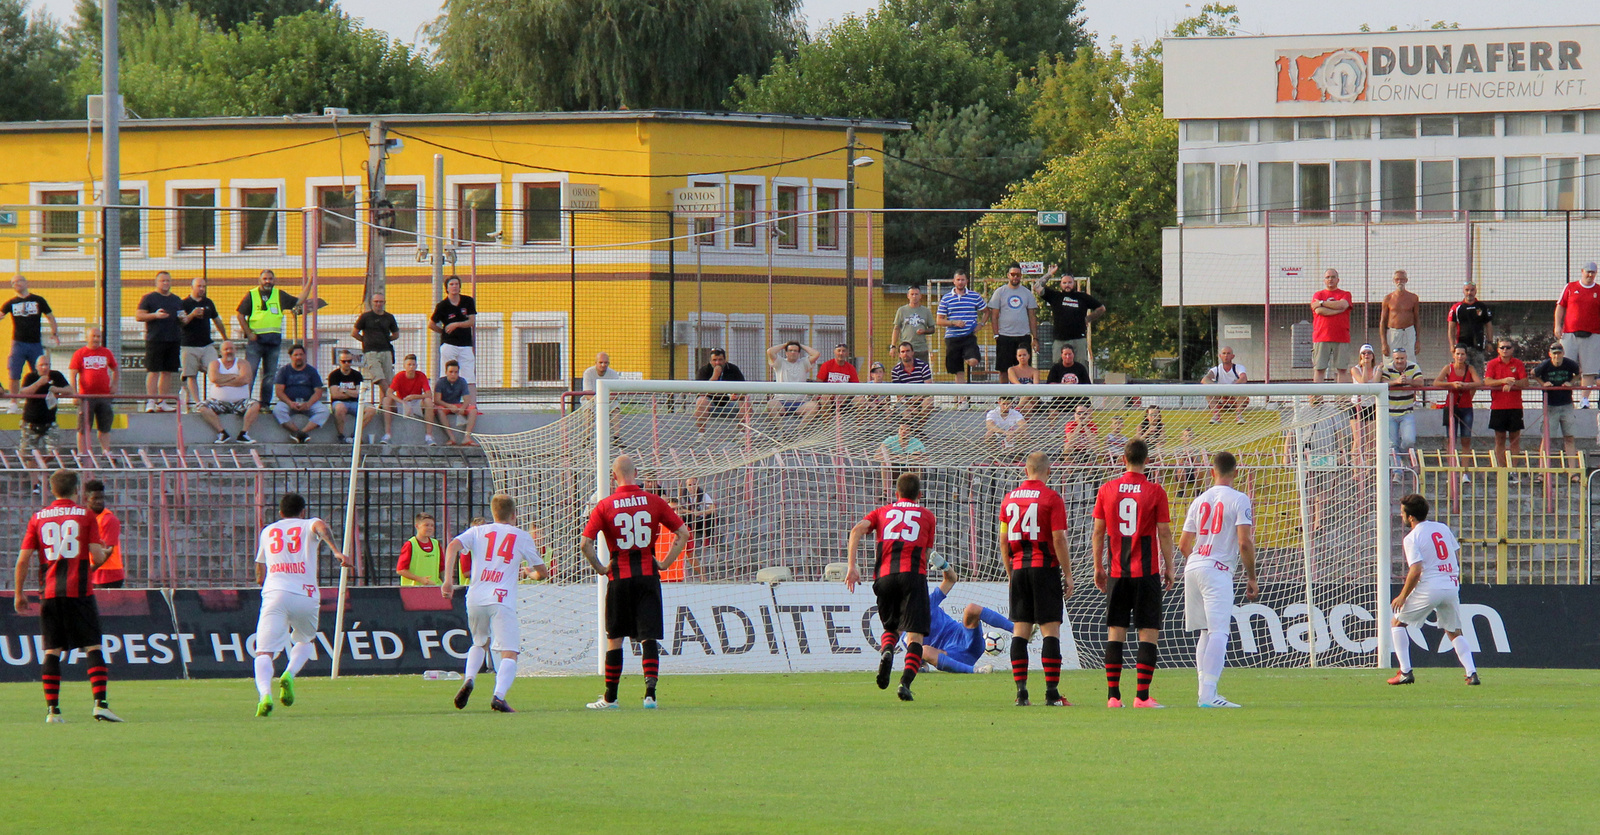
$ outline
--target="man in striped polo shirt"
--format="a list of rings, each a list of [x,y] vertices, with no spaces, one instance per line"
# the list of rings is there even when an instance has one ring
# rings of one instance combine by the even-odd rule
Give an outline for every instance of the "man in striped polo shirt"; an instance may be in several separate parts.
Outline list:
[[[987,306],[982,295],[969,289],[970,278],[965,270],[957,270],[953,277],[954,289],[940,299],[936,313],[938,326],[946,328],[945,339],[945,366],[948,374],[961,374],[964,368],[969,383],[971,371],[981,362],[981,352],[977,340],[976,333],[984,318],[983,313]]]
[[[1381,369],[1382,380],[1389,385],[1388,406],[1388,417],[1393,448],[1398,456],[1409,452],[1416,445],[1416,429],[1413,409],[1416,398],[1415,389],[1424,383],[1421,373],[1417,366],[1410,362],[1405,348],[1395,348],[1392,354],[1392,362]]]

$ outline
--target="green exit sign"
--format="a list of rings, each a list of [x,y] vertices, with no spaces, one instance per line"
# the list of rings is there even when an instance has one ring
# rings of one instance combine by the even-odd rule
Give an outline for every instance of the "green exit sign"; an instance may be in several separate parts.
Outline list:
[[[14,211],[0,210],[0,227],[15,227],[17,224],[17,213]]]
[[[1061,228],[1068,226],[1067,213],[1059,211],[1039,211],[1037,214],[1037,226],[1043,228]]]

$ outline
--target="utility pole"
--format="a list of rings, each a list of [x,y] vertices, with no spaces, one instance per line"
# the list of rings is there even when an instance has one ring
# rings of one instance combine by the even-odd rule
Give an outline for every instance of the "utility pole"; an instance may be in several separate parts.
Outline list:
[[[854,220],[855,196],[855,168],[856,140],[854,127],[849,127],[846,134],[846,160],[847,164],[845,248],[846,252],[845,275],[845,303],[846,333],[845,340],[851,347],[852,356],[854,356],[855,340],[855,224]]]
[[[368,166],[368,216],[367,237],[368,241],[367,266],[362,304],[363,309],[370,309],[370,299],[373,295],[386,292],[386,230],[380,220],[380,210],[385,211],[392,222],[393,208],[387,205],[386,188],[387,127],[381,120],[374,120],[369,125],[368,133],[369,155]]]
[[[121,117],[118,72],[119,35],[118,30],[119,0],[104,0],[102,28],[103,166],[103,185],[102,189],[103,227],[102,253],[104,267],[103,296],[104,312],[103,344],[120,360],[122,343],[121,320],[121,295],[122,289],[120,254],[121,230],[120,147],[119,121]]]
[[[444,158],[442,154],[435,154],[433,175],[434,237],[430,250],[432,254],[432,297],[429,301],[429,306],[435,303],[443,296],[445,253],[446,246],[445,233],[445,176]],[[427,331],[429,342],[429,355],[423,366],[432,369],[439,347],[439,336],[430,329]],[[442,374],[443,368],[437,369]]]

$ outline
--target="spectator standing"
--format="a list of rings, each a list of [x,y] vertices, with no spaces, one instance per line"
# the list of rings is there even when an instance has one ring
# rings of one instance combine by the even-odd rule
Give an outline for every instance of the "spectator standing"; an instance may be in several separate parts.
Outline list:
[[[1051,311],[1055,344],[1073,347],[1075,357],[1085,361],[1091,360],[1088,342],[1088,326],[1105,315],[1107,311],[1102,303],[1087,293],[1079,291],[1077,279],[1070,275],[1062,275],[1057,287],[1051,288],[1048,281],[1056,275],[1058,265],[1050,264],[1044,277],[1033,283],[1033,292]],[[1087,383],[1089,375],[1085,374],[1082,382]]]
[[[1561,334],[1566,356],[1580,364],[1583,386],[1593,386],[1600,371],[1600,284],[1596,283],[1596,262],[1589,262],[1584,266],[1580,280],[1567,284],[1555,309],[1554,332]],[[1591,404],[1589,392],[1584,390],[1579,396],[1579,408],[1588,409]]]
[[[177,405],[169,401],[157,401],[154,397],[172,394],[172,375],[181,371],[181,356],[183,299],[171,292],[172,277],[166,270],[156,273],[154,282],[155,290],[141,298],[135,313],[136,319],[145,325],[146,390],[147,396],[144,412],[176,411]]]
[[[1419,367],[1410,362],[1405,350],[1395,349],[1392,353],[1392,361],[1381,370],[1381,378],[1388,386],[1388,416],[1392,446],[1397,455],[1406,454],[1416,446],[1416,431],[1414,409],[1416,402],[1416,389],[1424,383]]]
[[[971,382],[971,370],[981,362],[981,351],[976,340],[976,331],[982,323],[986,304],[981,294],[969,290],[969,276],[965,270],[957,270],[952,279],[954,289],[939,300],[935,324],[945,328],[945,367],[948,374],[960,374],[965,370],[966,381]]]
[[[60,345],[60,337],[56,319],[48,302],[42,297],[30,292],[27,278],[18,274],[11,281],[15,294],[0,310],[0,316],[11,315],[13,328],[12,345],[8,362],[9,378],[9,392],[16,396],[23,373],[23,369],[36,370],[34,363],[45,351],[42,341],[42,319],[49,319],[54,343]]]
[[[1000,397],[996,406],[985,414],[985,443],[993,446],[997,452],[1006,452],[1013,450],[1026,431],[1026,420],[1021,411],[1013,407],[1011,397]]]
[[[261,407],[265,409],[272,404],[282,342],[285,332],[284,313],[299,313],[303,307],[300,300],[276,287],[274,271],[265,268],[259,275],[257,288],[247,293],[236,309],[237,319],[246,342],[246,359],[259,382]]]
[[[922,289],[913,286],[907,292],[907,304],[900,306],[896,311],[892,327],[896,341],[889,346],[890,352],[898,352],[898,342],[910,342],[917,357],[928,363],[930,356],[927,336],[935,332],[935,315],[925,306]]]
[[[109,552],[107,560],[91,574],[91,582],[98,588],[124,588],[126,580],[126,574],[120,540],[122,524],[119,518],[107,508],[104,482],[98,479],[90,479],[84,483],[84,506],[98,529],[101,543]]]
[[[1417,353],[1416,327],[1420,302],[1419,297],[1407,289],[1408,277],[1405,270],[1395,270],[1393,277],[1395,289],[1385,296],[1382,303],[1379,326],[1380,346],[1385,355],[1389,355],[1393,349],[1402,348],[1406,350],[1411,361],[1420,366],[1420,358]]]
[[[794,340],[783,344],[770,347],[766,353],[774,382],[791,383],[803,383],[812,381],[815,377],[815,364],[821,354],[815,349]],[[817,405],[804,394],[775,394],[768,402],[768,410],[776,417],[798,413],[803,421],[816,411]]]
[[[431,514],[424,512],[414,515],[414,535],[403,544],[396,566],[401,586],[440,586],[443,566],[441,542],[436,538],[436,520]]]
[[[1513,355],[1514,345],[1503,338],[1496,345],[1498,356],[1486,363],[1483,384],[1491,389],[1491,407],[1489,427],[1495,434],[1495,453],[1497,462],[1508,470],[1511,466],[1511,455],[1520,451],[1520,435],[1524,427],[1524,419],[1521,390],[1527,386],[1528,375],[1524,363]],[[1519,483],[1519,478],[1514,471],[1510,476],[1510,483]]]
[[[445,281],[446,296],[440,300],[430,318],[430,328],[441,335],[440,357],[441,368],[451,360],[457,361],[460,376],[468,385],[468,403],[475,401],[475,364],[474,331],[477,311],[474,298],[461,294],[462,284],[460,278],[453,276]]]
[[[200,401],[196,378],[207,370],[218,355],[211,336],[213,324],[224,340],[228,339],[226,328],[213,300],[207,298],[207,281],[198,276],[191,282],[191,294],[183,299],[179,321],[181,328],[180,362],[182,379],[191,409],[197,409]]]
[[[1165,427],[1162,413],[1159,406],[1152,404],[1146,407],[1145,412],[1137,431],[1136,436],[1144,439],[1149,449],[1153,450],[1160,446],[1164,440]]]
[[[1573,396],[1570,390],[1560,389],[1545,392],[1545,434],[1550,441],[1562,440],[1566,458],[1566,465],[1571,466],[1577,459],[1576,439],[1577,419],[1573,405]],[[1531,376],[1539,381],[1538,385],[1545,388],[1569,386],[1580,377],[1581,370],[1578,363],[1565,356],[1564,346],[1560,343],[1553,343],[1548,348],[1547,359],[1536,366]],[[1576,482],[1580,479],[1575,473],[1571,479]]]
[[[386,296],[382,293],[375,293],[369,300],[370,309],[357,316],[350,336],[360,342],[362,354],[361,368],[363,376],[370,379],[379,387],[378,403],[388,392],[388,384],[394,375],[395,357],[393,343],[401,333],[396,318],[386,310]]]
[[[100,327],[92,326],[88,329],[86,346],[74,352],[69,362],[73,387],[79,398],[80,452],[87,454],[90,447],[90,432],[97,432],[99,445],[103,453],[109,456],[109,436],[115,416],[112,398],[118,388],[120,371],[116,356],[103,345],[103,333]]]
[[[19,447],[22,451],[43,450],[55,451],[57,447],[55,432],[59,397],[72,395],[72,391],[65,376],[51,368],[50,355],[46,353],[39,356],[35,361],[33,370],[26,372],[19,393],[25,397],[21,414]]]
[[[1248,383],[1247,368],[1235,361],[1235,354],[1231,347],[1224,345],[1219,348],[1218,354],[1219,364],[1206,371],[1202,378],[1202,385],[1232,385]],[[1243,411],[1248,403],[1248,397],[1208,396],[1207,401],[1211,411],[1210,424],[1219,424],[1223,418],[1224,414],[1231,411],[1235,416],[1235,424],[1241,424],[1245,422]]]
[[[323,400],[324,390],[323,380],[318,370],[307,362],[305,347],[296,343],[289,350],[290,365],[279,368],[275,382],[276,403],[272,410],[273,417],[285,430],[293,441],[303,444],[308,442],[310,433],[324,424],[329,416],[329,408]],[[306,416],[306,423],[303,429],[295,427],[291,418],[297,414]]]
[[[248,362],[239,356],[235,345],[231,340],[222,342],[220,356],[211,362],[206,371],[211,385],[210,398],[200,405],[199,414],[216,434],[214,444],[228,443],[229,437],[220,419],[222,415],[236,415],[241,417],[241,428],[234,440],[240,443],[250,444],[256,442],[248,435],[248,430],[260,416],[261,403],[250,394],[255,373]]]
[[[609,353],[601,352],[596,355],[593,366],[585,370],[582,377],[582,390],[592,392],[597,390],[596,381],[600,379],[615,380],[622,378],[622,374],[612,367]]]
[[[900,361],[891,369],[890,382],[894,384],[925,384],[932,381],[932,367],[925,361],[917,358],[910,342],[902,342],[899,348]],[[920,426],[931,413],[932,405],[931,398],[923,396],[909,397],[902,398],[902,404],[906,418],[912,421],[914,425]]]
[[[695,541],[703,547],[709,546],[718,527],[717,504],[713,495],[702,487],[697,477],[692,476],[685,479],[678,496],[680,518],[689,523]]]
[[[444,374],[434,385],[434,414],[443,426],[447,445],[477,446],[470,436],[475,427],[477,412],[469,400],[469,383],[461,376],[459,361],[452,359],[445,362]],[[464,422],[460,442],[456,441],[451,418],[455,416],[463,417]]]
[[[743,401],[745,395],[703,394],[696,398],[695,413],[695,425],[697,434],[703,436],[708,418],[714,413],[719,417],[733,417],[734,403]],[[696,370],[696,381],[733,382],[742,382],[746,379],[737,365],[727,361],[726,349],[716,348],[710,351],[707,364]]]
[[[1447,317],[1447,335],[1452,348],[1459,345],[1466,348],[1469,362],[1476,367],[1482,367],[1485,361],[1484,346],[1493,343],[1493,311],[1487,304],[1478,299],[1476,285],[1468,282],[1463,288],[1463,300],[1452,305]]]
[[[1472,432],[1475,420],[1472,402],[1476,390],[1482,383],[1482,379],[1471,363],[1467,347],[1459,344],[1452,348],[1452,362],[1446,365],[1434,380],[1436,386],[1450,389],[1442,415],[1442,419],[1448,438],[1453,435],[1455,444],[1464,450],[1470,450]],[[1465,472],[1461,475],[1463,483],[1470,482],[1470,477]],[[1570,394],[1567,401],[1570,409]]]
[[[991,326],[995,333],[996,359],[996,370],[1003,381],[1008,381],[1007,372],[1017,361],[1017,349],[1025,347],[1031,350],[1036,343],[1038,302],[1031,291],[1022,287],[1022,272],[1019,263],[1013,262],[1008,267],[1006,283],[995,290],[988,301],[987,308]]]
[[[1324,289],[1315,292],[1311,306],[1313,325],[1313,382],[1322,383],[1327,372],[1333,371],[1337,382],[1347,382],[1344,368],[1346,349],[1350,340],[1350,309],[1353,303],[1351,293],[1338,289],[1339,277],[1337,270],[1329,268],[1324,275]]]
[[[352,443],[355,434],[361,432],[371,418],[370,412],[363,413],[361,426],[356,426],[353,432],[348,430],[360,398],[360,387],[364,381],[364,373],[355,369],[353,352],[342,348],[338,352],[338,367],[328,375],[328,387],[331,410],[341,443]]]
[[[384,402],[383,420],[384,432],[380,443],[391,444],[392,423],[396,413],[405,416],[419,413],[424,423],[424,440],[427,445],[436,444],[431,432],[433,420],[433,399],[428,377],[417,369],[418,361],[415,354],[407,354],[403,361],[402,370],[396,374],[391,382],[389,394]]]

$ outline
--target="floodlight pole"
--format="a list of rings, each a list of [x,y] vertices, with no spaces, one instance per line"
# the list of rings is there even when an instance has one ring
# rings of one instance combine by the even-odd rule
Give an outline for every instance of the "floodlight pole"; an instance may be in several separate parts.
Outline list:
[[[855,304],[855,178],[856,140],[855,131],[853,127],[846,130],[846,161],[847,165],[846,192],[846,215],[845,244],[846,256],[844,280],[845,286],[845,341],[852,346],[852,356],[854,356],[856,315]]]
[[[121,233],[120,198],[119,67],[118,0],[104,0],[102,15],[103,180],[102,191],[103,223],[102,253],[104,274],[103,289],[103,333],[105,346],[113,355],[120,356],[122,344],[121,319],[121,274],[120,251]]]

